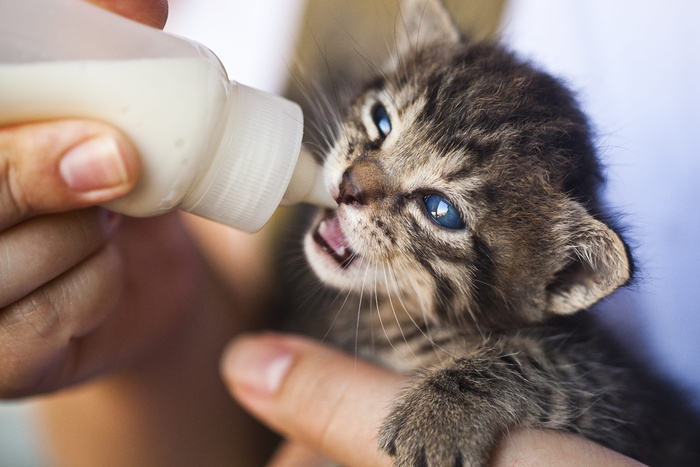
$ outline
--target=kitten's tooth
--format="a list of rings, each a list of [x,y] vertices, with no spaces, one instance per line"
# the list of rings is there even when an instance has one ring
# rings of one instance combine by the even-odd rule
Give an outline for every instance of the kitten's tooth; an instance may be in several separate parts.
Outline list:
[[[328,229],[327,222],[324,220],[319,224],[318,229],[318,233],[323,236],[327,233]]]
[[[346,248],[341,246],[337,249],[336,250],[336,254],[341,257],[344,257],[346,252]]]

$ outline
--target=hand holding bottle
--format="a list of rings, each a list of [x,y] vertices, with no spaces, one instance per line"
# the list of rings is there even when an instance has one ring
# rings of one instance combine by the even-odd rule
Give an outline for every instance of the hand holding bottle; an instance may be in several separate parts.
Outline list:
[[[290,202],[309,200],[331,206],[336,205],[323,185],[319,169],[309,155],[310,164],[298,163],[303,129],[303,115],[298,105],[283,98],[230,81],[219,59],[202,45],[129,20],[84,3],[61,0],[27,0],[0,4],[0,125],[73,117],[105,121],[121,129],[133,141],[141,156],[142,172],[139,182],[126,196],[107,204],[111,210],[137,217],[155,216],[177,208],[248,231],[257,231],[268,220],[283,197]]]
[[[193,287],[187,285],[195,274],[195,254],[177,219],[172,216],[146,220],[125,219],[104,209],[87,207],[125,195],[137,181],[139,173],[138,156],[133,146],[123,135],[104,124],[86,121],[63,121],[0,128],[0,245],[0,279],[0,362],[0,396],[20,396],[49,391],[72,384],[116,367],[161,339],[173,326],[169,325],[182,310],[182,303]],[[157,278],[154,263],[170,265],[168,269],[159,267]]]
[[[70,211],[92,205],[102,205],[122,213],[140,217],[167,213],[177,207],[247,230],[257,230],[269,219],[292,179],[292,188],[286,191],[299,199],[316,197],[329,204],[335,203],[324,188],[318,189],[317,167],[306,154],[297,165],[303,125],[300,108],[285,99],[230,82],[217,58],[205,47],[145,26],[81,2],[62,0],[28,0],[0,4],[0,127],[6,126],[0,167],[7,167],[7,200],[0,215],[0,228],[10,229],[38,215]],[[58,288],[59,298],[70,300],[64,306],[50,298],[37,316],[56,310],[57,322],[42,318],[40,324],[53,326],[39,334],[59,332],[55,346],[45,345],[36,362],[28,365],[22,352],[17,352],[19,381],[9,394],[55,387],[47,383],[30,388],[35,366],[60,366],[60,358],[72,360],[70,348],[86,349],[79,337],[98,327],[116,302],[142,300],[141,294],[120,287],[173,291],[153,302],[162,314],[175,313],[191,301],[182,296],[197,287],[201,272],[188,263],[171,268],[171,263],[194,261],[188,239],[174,217],[142,223],[130,218],[119,231],[172,224],[156,234],[148,231],[131,243],[118,241],[115,229],[120,217],[95,208],[79,213],[80,222],[68,222],[73,229],[85,222],[85,232],[53,232],[61,241],[43,243],[34,258],[35,274],[19,274],[7,287],[2,307],[26,298],[33,307],[43,286],[84,262],[101,256],[96,253],[121,251],[109,266],[119,269],[98,278],[90,277],[80,294]],[[31,263],[28,238],[48,238],[38,229],[28,229],[19,248],[9,249],[5,275],[20,271]],[[142,310],[132,327],[140,334],[149,334],[143,320],[162,321],[161,329],[167,329],[171,319],[130,304],[127,311],[119,311],[120,316]],[[95,301],[86,312],[91,317],[87,325],[66,329],[71,320],[61,316],[64,307],[74,313],[94,295]],[[75,368],[63,371],[59,386],[87,377]],[[128,2],[102,2],[130,13],[150,10]],[[70,122],[22,125],[71,117],[83,119]],[[126,133],[121,133],[88,119],[108,122]],[[104,339],[126,339],[130,330]],[[66,258],[59,265],[51,265],[55,258]],[[13,314],[27,315],[21,306]],[[174,274],[172,281],[160,271]],[[137,270],[127,270],[135,264],[142,266]]]
[[[230,283],[214,278],[178,212],[145,219],[129,218],[92,206],[117,199],[129,192],[142,174],[141,157],[129,138],[111,126],[84,118],[0,125],[0,399],[50,393],[41,400],[42,414],[48,421],[49,442],[56,447],[51,460],[76,465],[94,465],[121,458],[125,465],[140,465],[159,456],[168,466],[194,455],[209,465],[266,454],[264,441],[264,434],[242,415],[224,391],[215,366],[222,346],[240,327],[250,326],[249,308],[260,314],[260,306],[248,290],[240,297],[231,297]],[[147,19],[152,26],[162,26],[165,18],[164,0],[100,0],[92,3],[113,7],[135,19]],[[246,278],[256,282],[255,268],[232,262],[246,269]],[[231,244],[233,258],[238,250],[251,250],[249,243]],[[232,430],[243,430],[239,441],[232,441]],[[167,452],[159,452],[156,446],[169,446]],[[119,413],[118,419],[99,415]],[[86,382],[73,390],[57,391]]]

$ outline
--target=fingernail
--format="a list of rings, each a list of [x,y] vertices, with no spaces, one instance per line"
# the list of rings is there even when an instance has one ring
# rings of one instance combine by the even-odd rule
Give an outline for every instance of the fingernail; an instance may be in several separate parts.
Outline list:
[[[277,393],[292,363],[294,355],[289,349],[276,345],[268,340],[252,338],[239,338],[231,343],[225,353],[223,361],[223,372],[235,384],[245,385],[248,389],[257,392],[261,395],[273,396]]]
[[[113,138],[105,136],[89,140],[69,150],[61,159],[59,167],[60,174],[67,186],[77,192],[85,193],[117,187],[128,181],[128,176],[119,145]]]

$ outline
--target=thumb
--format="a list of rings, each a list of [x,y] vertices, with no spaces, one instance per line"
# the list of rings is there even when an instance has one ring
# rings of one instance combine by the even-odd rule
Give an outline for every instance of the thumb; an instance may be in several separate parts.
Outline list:
[[[123,196],[132,189],[138,178],[140,165],[136,149],[121,133],[102,123],[90,121],[66,120],[13,126],[0,129],[0,229],[9,226],[33,215],[71,210],[105,202]]]
[[[405,380],[402,376],[374,366],[303,338],[269,334],[259,337],[244,337],[236,339],[225,353],[222,363],[222,374],[232,394],[256,417],[289,439],[302,444],[344,465],[353,466],[387,466],[391,464],[390,458],[379,451],[377,444],[378,429],[388,410],[390,403],[402,388]]]

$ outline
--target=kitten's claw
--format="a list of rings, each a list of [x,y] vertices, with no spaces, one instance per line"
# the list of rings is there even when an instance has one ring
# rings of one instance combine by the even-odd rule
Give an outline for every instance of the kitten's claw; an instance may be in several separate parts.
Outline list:
[[[394,458],[394,465],[398,467],[413,467],[417,466],[434,467],[452,466],[477,467],[487,466],[491,451],[500,431],[498,427],[502,423],[483,423],[488,416],[484,417],[483,408],[489,404],[482,395],[463,390],[465,386],[445,378],[444,375],[430,375],[418,385],[411,388],[399,398],[390,414],[385,421],[380,432],[379,444],[381,449]]]

